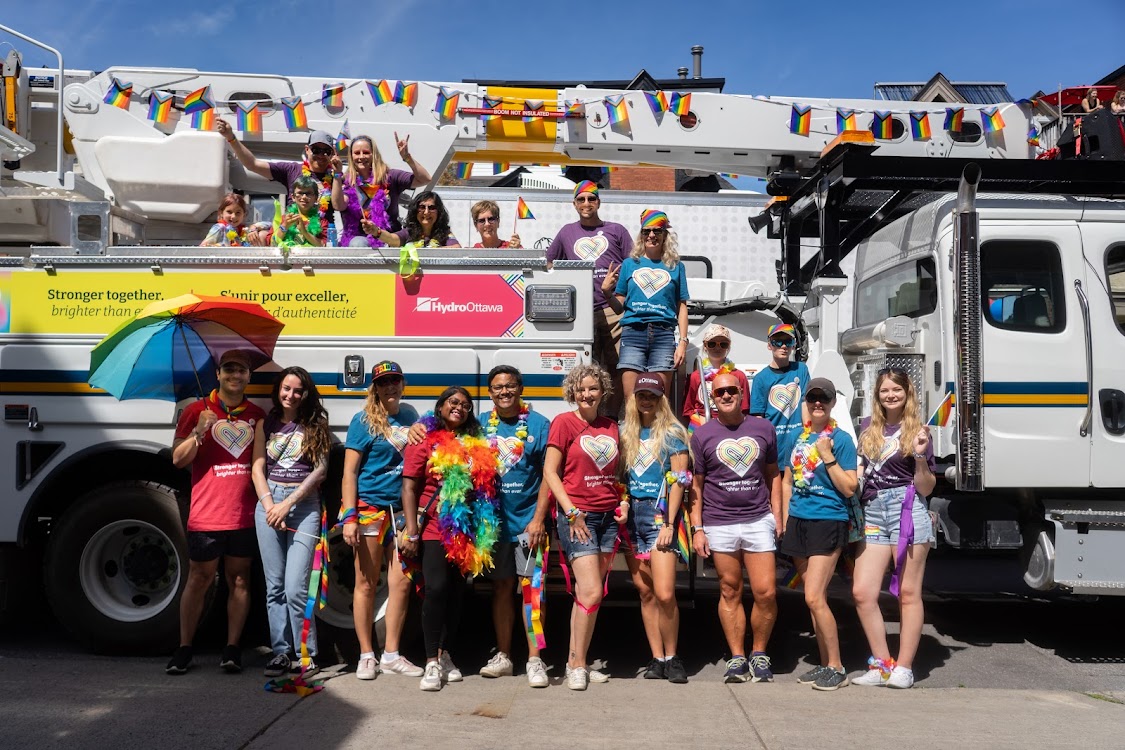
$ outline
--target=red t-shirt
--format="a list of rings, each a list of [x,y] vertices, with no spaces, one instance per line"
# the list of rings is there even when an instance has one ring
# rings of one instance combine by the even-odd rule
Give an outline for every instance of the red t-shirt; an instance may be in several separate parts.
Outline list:
[[[427,517],[421,535],[421,540],[442,541],[437,522],[438,501],[430,502],[440,487],[438,480],[433,477],[428,470],[428,464],[433,448],[433,440],[429,438],[419,444],[407,446],[404,453],[403,477],[424,480],[424,486],[418,499],[418,510],[423,510],[428,504]]]
[[[208,405],[220,418],[205,436],[191,465],[192,477],[191,503],[187,531],[220,531],[253,528],[256,499],[251,479],[251,463],[253,452],[255,425],[266,417],[263,410],[250,403],[239,415],[228,419],[222,409],[209,398],[192,403],[181,414],[175,433],[176,439],[192,439],[191,434],[198,424],[199,416]]]
[[[498,248],[511,248],[510,244],[506,241],[502,241]],[[480,249],[484,248],[483,244],[478,242],[473,245],[473,249]]]
[[[617,423],[608,417],[600,416],[590,425],[573,411],[558,416],[551,423],[547,445],[559,449],[563,455],[561,477],[564,488],[571,502],[582,511],[602,512],[613,511],[621,500],[616,487],[619,456],[619,436]]]
[[[694,369],[689,376],[682,414],[686,418],[694,414],[705,414],[703,397],[710,398],[710,383],[708,383],[705,392],[701,387],[702,372],[698,369]],[[742,402],[741,409],[743,413],[749,413],[750,407],[750,389],[748,379],[742,370],[736,368],[733,372],[742,390]],[[710,412],[715,413],[715,407],[712,400]]]

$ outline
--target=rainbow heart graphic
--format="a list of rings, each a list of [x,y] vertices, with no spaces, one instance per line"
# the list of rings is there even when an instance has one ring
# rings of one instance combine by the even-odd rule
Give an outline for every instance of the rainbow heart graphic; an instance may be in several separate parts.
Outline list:
[[[268,439],[266,448],[267,454],[279,466],[286,469],[291,468],[301,456],[303,448],[303,432],[299,431],[285,434],[276,433]]]
[[[740,477],[744,477],[760,454],[760,448],[757,440],[751,437],[728,438],[719,442],[716,449],[716,454],[720,461]]]
[[[885,463],[889,459],[895,455],[900,449],[900,443],[898,433],[889,437],[885,437],[882,449],[878,458],[875,464],[875,469],[880,469]]]
[[[656,459],[656,454],[653,448],[653,440],[643,440],[639,442],[637,455],[631,468],[632,473],[638,477],[642,476],[653,464]]]
[[[520,443],[520,439],[514,436],[510,437],[503,437],[497,436],[496,441],[499,463],[499,475],[504,476],[512,466],[509,463],[514,452]]]
[[[579,442],[581,449],[593,460],[599,470],[603,469],[616,458],[618,451],[617,442],[611,437],[604,435],[593,436],[589,435],[582,435]]]
[[[243,421],[232,422],[225,420],[220,420],[212,427],[211,434],[215,441],[226,450],[235,458],[239,458],[246,449],[252,443],[254,435],[254,428],[250,423]]]
[[[399,453],[403,452],[408,442],[409,428],[400,426],[391,426],[389,432],[389,436],[388,440]]]
[[[608,248],[608,241],[605,236],[600,234],[592,237],[582,237],[575,242],[573,248],[574,253],[582,260],[595,260],[601,256]]]
[[[795,380],[789,383],[779,383],[770,388],[767,402],[788,419],[793,414],[800,401],[801,390],[799,380]]]
[[[671,282],[671,277],[669,272],[664,269],[640,268],[633,272],[632,277],[633,281],[647,298],[650,298],[657,293]]]

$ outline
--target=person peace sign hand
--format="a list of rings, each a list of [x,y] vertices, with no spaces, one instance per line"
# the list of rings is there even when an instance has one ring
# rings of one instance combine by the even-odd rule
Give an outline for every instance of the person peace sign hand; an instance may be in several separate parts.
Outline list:
[[[340,173],[342,170],[342,162],[338,154],[333,154],[329,161],[331,168],[332,172],[336,173]]]
[[[927,427],[924,426],[920,428],[913,441],[913,452],[919,455],[923,455],[928,447],[930,442],[929,432]]]
[[[609,295],[613,294],[617,286],[621,265],[611,261],[607,269],[606,275],[601,286],[604,295]]]
[[[409,163],[411,159],[408,146],[409,136],[408,134],[405,139],[400,139],[396,130],[394,134],[397,149],[401,159],[405,162]]]

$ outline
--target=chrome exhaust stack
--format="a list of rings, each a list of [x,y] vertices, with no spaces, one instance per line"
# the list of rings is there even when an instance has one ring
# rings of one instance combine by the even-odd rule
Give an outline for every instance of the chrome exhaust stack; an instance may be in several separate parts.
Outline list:
[[[957,422],[956,489],[973,493],[983,491],[983,439],[981,434],[982,408],[982,328],[983,324],[979,232],[979,216],[975,206],[976,191],[981,177],[981,169],[976,163],[965,166],[958,189],[953,244],[955,260],[955,340],[957,349],[956,410]]]

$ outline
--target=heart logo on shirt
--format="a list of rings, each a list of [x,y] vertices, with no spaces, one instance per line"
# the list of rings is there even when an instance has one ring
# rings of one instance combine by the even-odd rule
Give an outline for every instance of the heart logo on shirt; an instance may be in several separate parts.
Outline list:
[[[632,473],[639,477],[643,475],[653,464],[657,457],[654,448],[652,440],[643,440],[639,442],[637,455],[631,468]]]
[[[760,454],[759,443],[752,437],[742,437],[737,439],[729,438],[720,441],[716,449],[716,454],[720,461],[739,476],[744,477]]]
[[[297,431],[289,434],[276,433],[269,438],[266,445],[267,455],[281,468],[288,469],[292,467],[301,456],[303,449],[303,432]]]
[[[215,441],[235,458],[239,458],[253,440],[254,434],[254,428],[248,423],[244,421],[238,421],[234,422],[221,420],[212,427],[211,434]]]
[[[409,428],[400,426],[390,426],[388,441],[399,453],[403,452],[408,442]]]
[[[771,387],[768,396],[768,403],[787,418],[793,414],[800,400],[800,388],[799,379],[789,383],[780,383]]]
[[[883,446],[874,468],[878,471],[885,463],[889,459],[899,452],[900,448],[900,444],[898,434],[884,438]]]
[[[633,272],[632,279],[646,297],[650,298],[657,293],[671,282],[671,277],[669,272],[664,269],[640,268]]]
[[[618,450],[617,442],[612,437],[604,435],[593,436],[589,435],[583,435],[579,442],[582,449],[594,462],[599,470],[603,469],[616,458]]]
[[[514,436],[510,437],[503,437],[497,436],[496,441],[496,448],[498,453],[499,465],[499,472],[500,476],[504,476],[508,471],[517,461],[512,461],[514,451],[519,447],[520,439]]]
[[[581,260],[595,260],[601,256],[608,248],[609,244],[607,238],[603,235],[597,235],[595,236],[579,238],[574,244],[573,251]]]

